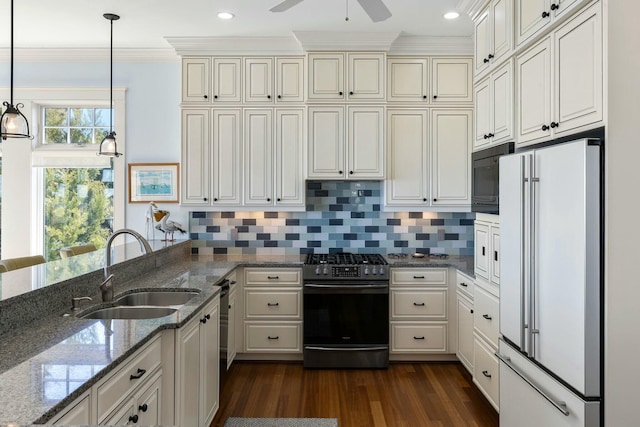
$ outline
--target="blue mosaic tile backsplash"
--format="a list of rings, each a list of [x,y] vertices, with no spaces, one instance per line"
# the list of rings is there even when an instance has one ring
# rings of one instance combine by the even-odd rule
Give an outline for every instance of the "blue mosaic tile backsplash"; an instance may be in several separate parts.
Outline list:
[[[364,253],[444,253],[454,255],[473,255],[473,222],[476,214],[470,213],[399,212],[381,212],[383,181],[307,181],[306,212],[213,212],[197,211],[189,213],[189,228],[193,254],[297,254],[343,252]]]

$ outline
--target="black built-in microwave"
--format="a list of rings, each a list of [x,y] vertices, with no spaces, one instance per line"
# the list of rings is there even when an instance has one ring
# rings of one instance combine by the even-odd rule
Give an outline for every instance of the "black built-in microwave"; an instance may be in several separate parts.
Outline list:
[[[499,164],[498,160],[500,156],[514,152],[514,143],[510,142],[472,153],[472,211],[482,213],[499,214]]]

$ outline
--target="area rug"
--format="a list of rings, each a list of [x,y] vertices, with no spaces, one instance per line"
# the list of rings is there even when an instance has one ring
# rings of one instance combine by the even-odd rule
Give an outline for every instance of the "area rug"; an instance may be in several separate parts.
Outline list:
[[[229,417],[225,422],[224,427],[338,427],[338,421],[334,418],[245,418]]]

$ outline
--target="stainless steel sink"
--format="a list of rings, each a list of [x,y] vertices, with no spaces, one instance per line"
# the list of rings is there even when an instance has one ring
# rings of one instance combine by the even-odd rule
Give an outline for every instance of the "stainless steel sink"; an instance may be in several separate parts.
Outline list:
[[[149,291],[143,291],[131,293],[118,298],[113,302],[118,306],[159,306],[161,307],[183,305],[184,304],[194,297],[198,295],[198,292],[192,291],[186,291],[182,290],[178,291],[156,290]]]
[[[100,309],[91,312],[79,317],[86,319],[147,319],[163,317],[172,314],[177,311],[177,309],[168,307],[151,307],[147,306],[141,307],[119,306]]]

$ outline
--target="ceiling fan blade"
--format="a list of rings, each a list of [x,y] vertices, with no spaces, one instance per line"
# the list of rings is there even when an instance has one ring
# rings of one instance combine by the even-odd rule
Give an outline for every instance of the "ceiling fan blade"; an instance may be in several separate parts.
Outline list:
[[[285,0],[280,3],[269,10],[272,12],[283,12],[291,8],[299,3],[303,1],[304,0]]]
[[[358,2],[372,20],[374,22],[378,22],[383,21],[387,19],[393,15],[391,13],[382,0],[357,0]]]

